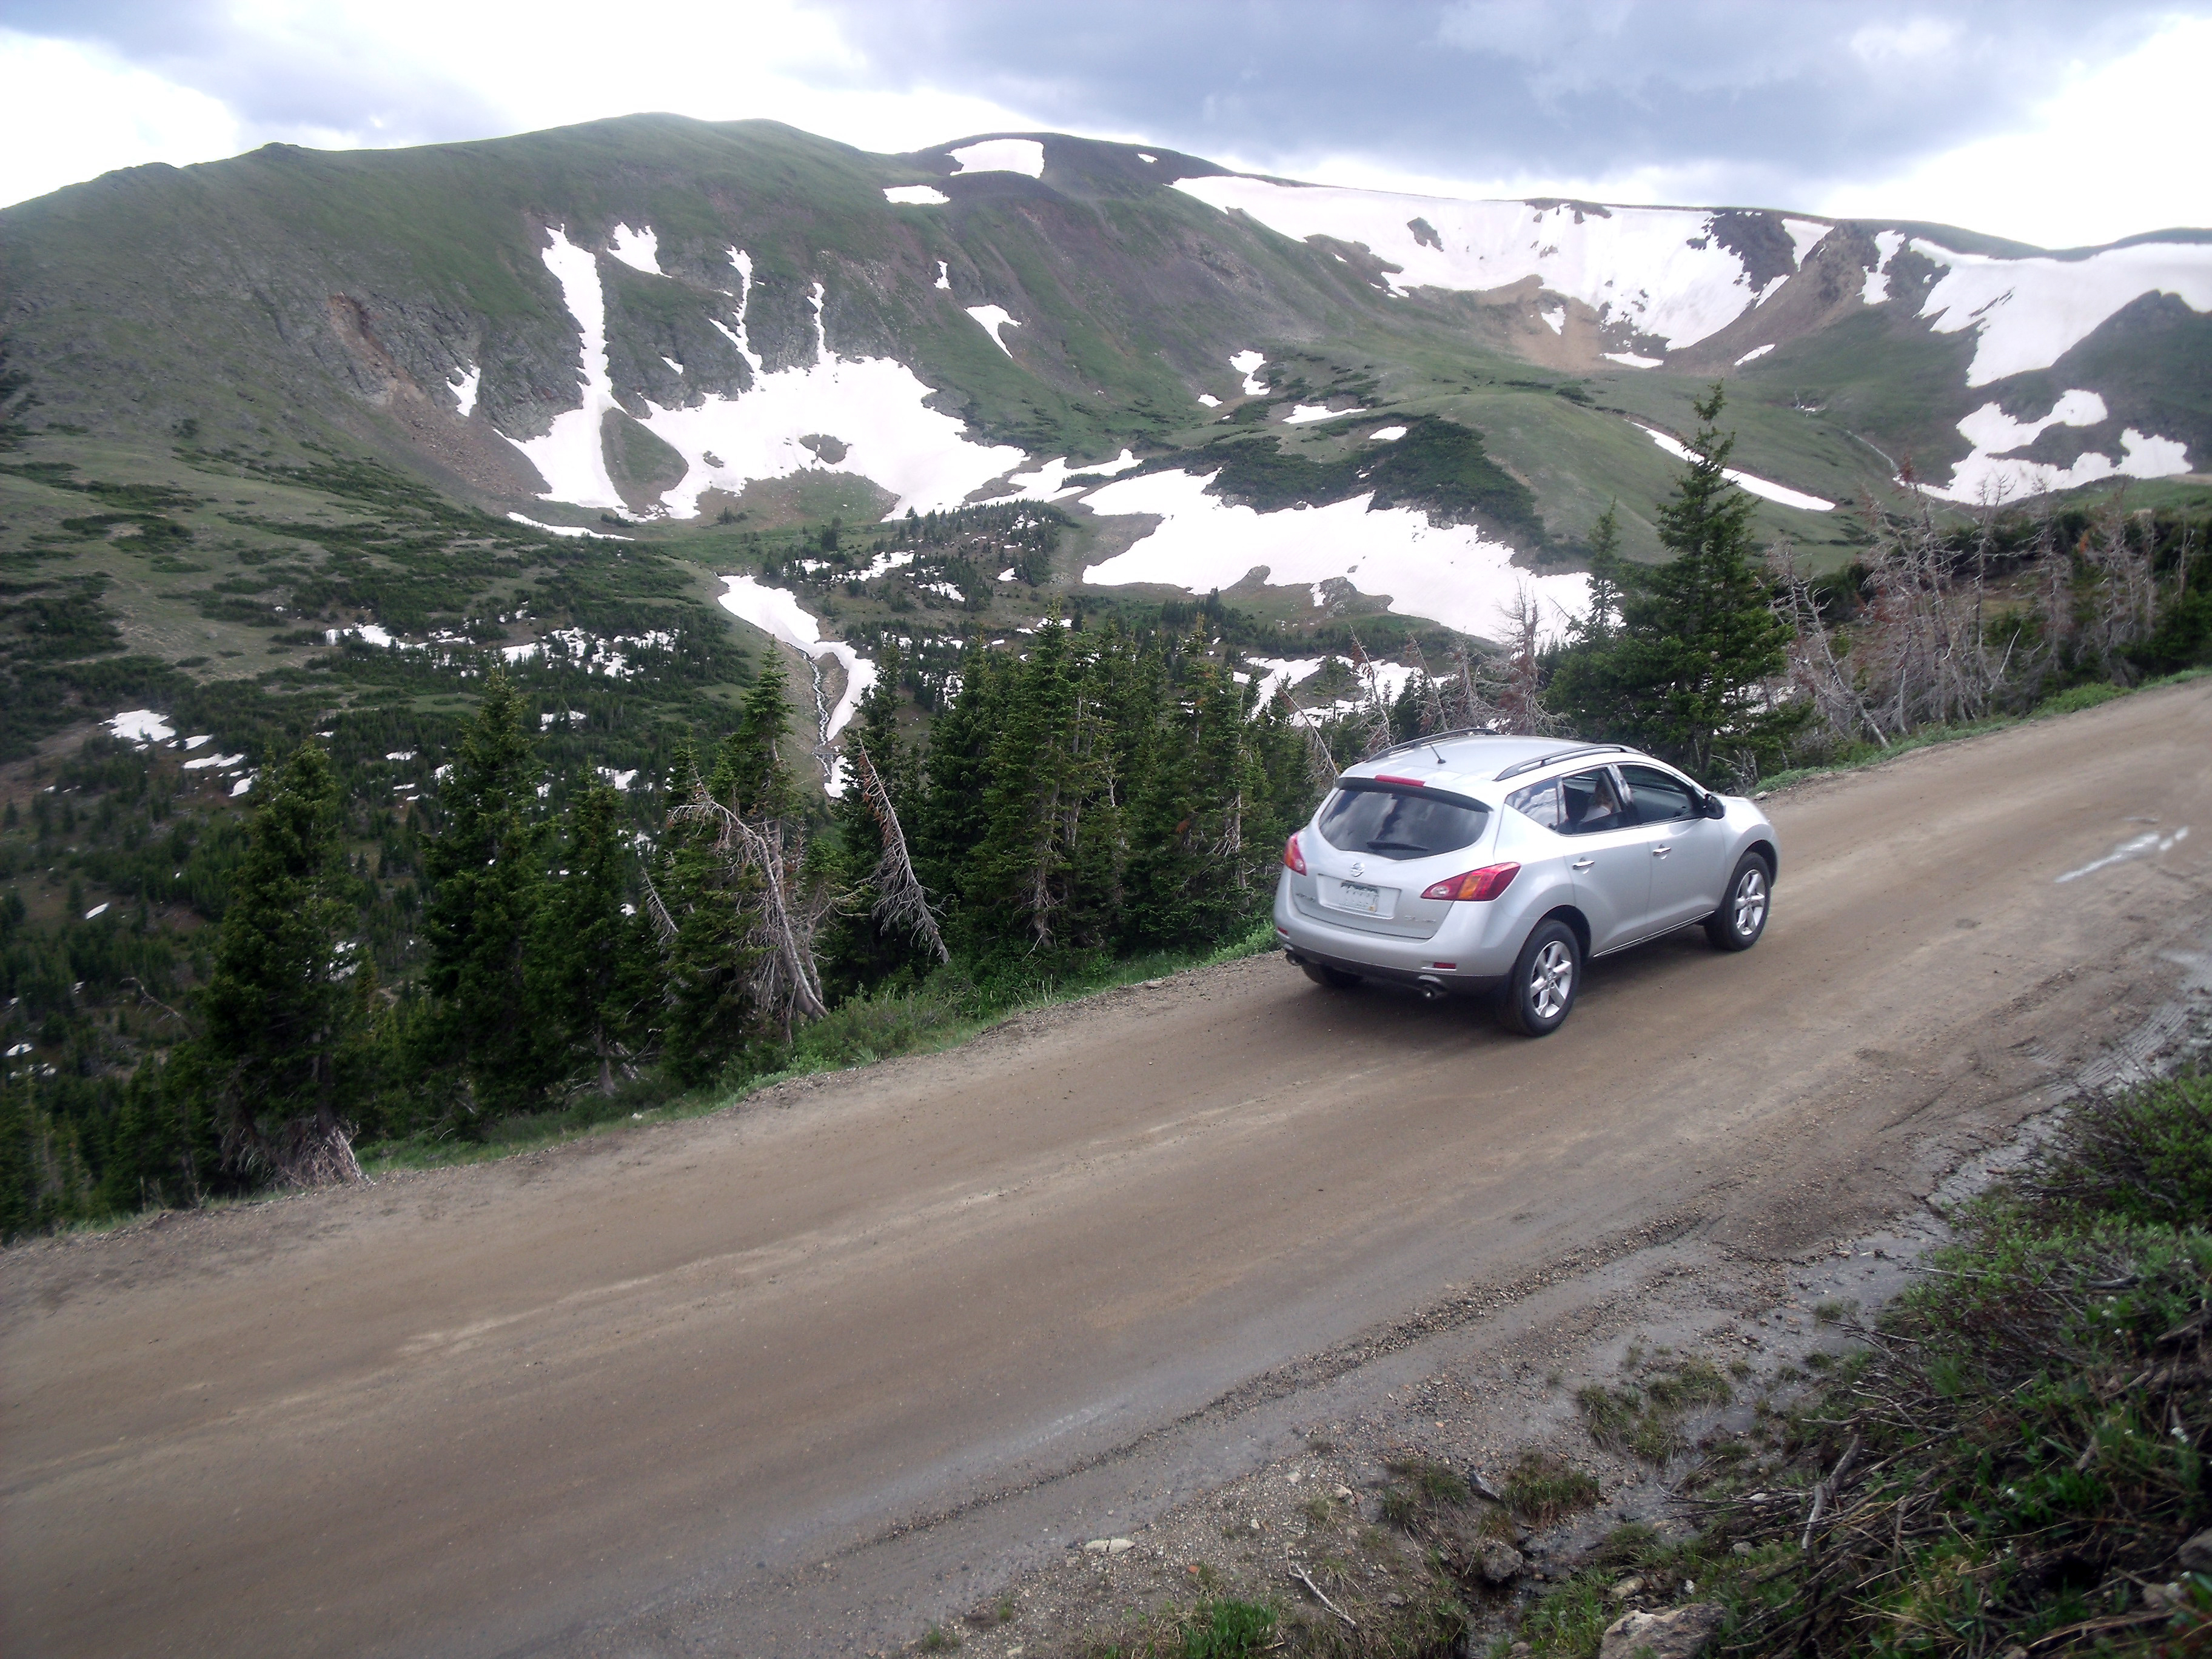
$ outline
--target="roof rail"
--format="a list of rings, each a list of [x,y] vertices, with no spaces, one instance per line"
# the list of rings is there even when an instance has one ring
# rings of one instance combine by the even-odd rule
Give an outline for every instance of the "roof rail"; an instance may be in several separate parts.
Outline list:
[[[1366,757],[1366,761],[1378,760],[1386,757],[1439,744],[1444,741],[1469,737],[1497,737],[1506,735],[1490,732],[1480,727],[1467,727],[1428,734],[1393,745]]]
[[[1505,769],[1496,775],[1494,781],[1503,781],[1561,762],[1598,754],[1636,752],[1628,745],[1615,743],[1576,746],[1522,762]]]

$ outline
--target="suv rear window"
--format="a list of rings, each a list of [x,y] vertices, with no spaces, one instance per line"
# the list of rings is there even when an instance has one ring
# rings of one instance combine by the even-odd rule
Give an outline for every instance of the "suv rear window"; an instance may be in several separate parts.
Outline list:
[[[1440,791],[1353,779],[1343,781],[1320,815],[1317,826],[1325,841],[1340,850],[1370,854],[1398,861],[1446,854],[1473,844],[1482,834],[1490,810],[1480,801]]]

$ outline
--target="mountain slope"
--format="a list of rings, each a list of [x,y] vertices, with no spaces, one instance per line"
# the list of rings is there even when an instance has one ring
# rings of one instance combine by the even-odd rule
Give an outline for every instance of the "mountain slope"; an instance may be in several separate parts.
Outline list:
[[[1148,544],[1137,518],[1060,579],[1235,586],[1246,554],[1275,580],[1378,592],[1362,548],[1390,549],[1395,608],[1477,629],[1521,563],[1567,562],[1607,502],[1621,502],[1632,553],[1653,552],[1648,507],[1667,489],[1695,390],[1728,378],[1741,466],[1769,531],[1837,559],[1853,544],[1848,507],[1903,467],[1952,500],[2190,473],[2212,449],[2212,246],[2195,231],[2051,255],[1944,228],[1747,210],[1443,201],[1252,179],[1188,155],[1043,134],[991,134],[902,156],[874,155],[774,125],[641,116],[480,143],[334,155],[276,146],[207,167],[134,168],[0,212],[0,355],[21,384],[8,410],[41,455],[64,459],[85,443],[164,459],[171,446],[269,465],[323,450],[378,456],[477,506],[574,526],[605,516],[680,524],[752,512],[769,483],[817,478],[866,513],[925,512],[999,495],[1064,500],[1084,522],[1141,513],[1164,521]],[[1422,433],[1424,464],[1372,462],[1401,428]],[[1158,479],[1067,480],[1114,458]],[[1573,578],[1545,577],[1553,599],[1572,605]]]

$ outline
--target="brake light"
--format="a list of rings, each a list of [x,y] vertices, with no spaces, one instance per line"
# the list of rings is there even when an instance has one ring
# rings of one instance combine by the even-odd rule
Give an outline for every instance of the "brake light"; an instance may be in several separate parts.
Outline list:
[[[1282,863],[1296,873],[1303,875],[1307,873],[1307,866],[1304,859],[1297,836],[1294,833],[1287,840],[1282,855]]]
[[[1420,896],[1428,900],[1486,902],[1495,899],[1509,887],[1521,867],[1518,863],[1504,863],[1474,870],[1432,884]]]
[[[1376,775],[1375,781],[1378,782],[1419,787],[1425,787],[1424,779],[1389,775]]]

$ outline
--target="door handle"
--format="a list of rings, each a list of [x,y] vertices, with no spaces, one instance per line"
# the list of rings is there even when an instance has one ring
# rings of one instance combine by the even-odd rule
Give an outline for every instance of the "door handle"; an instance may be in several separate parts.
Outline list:
[[[1572,862],[1571,867],[1578,872],[1586,871],[1593,867],[1595,862],[1593,859],[1585,857]]]
[[[1659,845],[1651,848],[1653,856],[1656,858],[1664,858],[1671,852],[1671,845]]]

